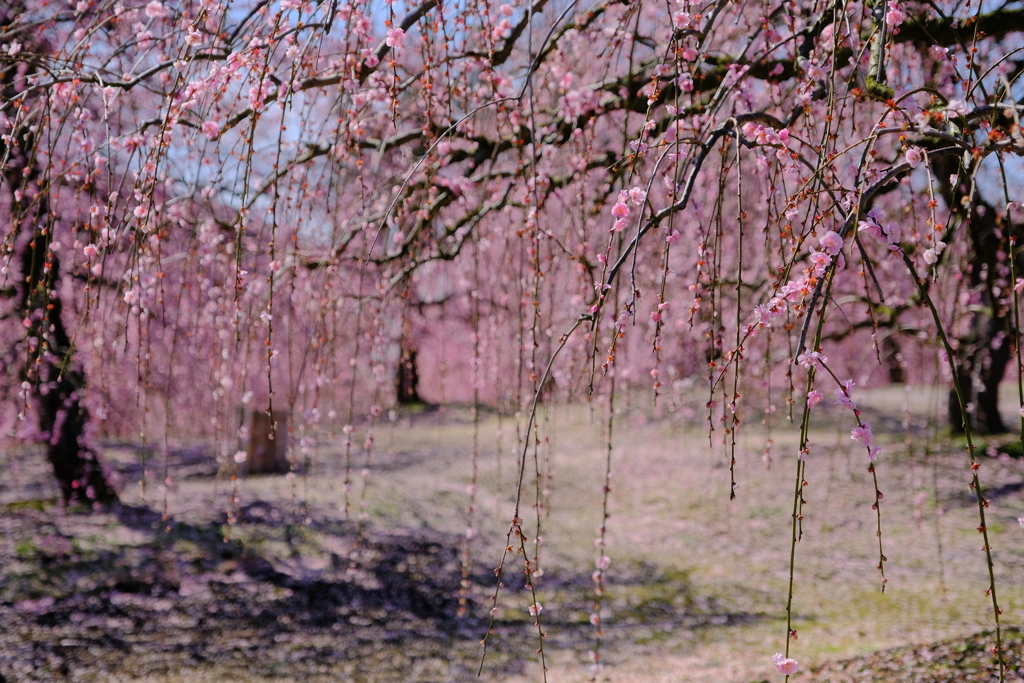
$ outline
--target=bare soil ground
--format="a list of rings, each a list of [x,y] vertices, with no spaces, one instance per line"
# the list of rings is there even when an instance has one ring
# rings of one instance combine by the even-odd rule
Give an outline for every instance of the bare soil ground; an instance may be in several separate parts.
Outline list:
[[[334,443],[321,444],[299,477],[253,477],[233,486],[203,446],[174,448],[166,463],[173,485],[162,490],[164,460],[150,456],[145,467],[132,445],[108,444],[104,457],[121,474],[123,507],[100,514],[82,514],[55,508],[41,455],[30,451],[9,452],[0,490],[0,681],[475,681],[494,588],[494,575],[513,510],[518,451],[515,420],[486,417],[480,428],[473,566],[464,585],[461,558],[467,525],[473,430],[464,411],[409,417],[380,429],[372,459],[356,453],[350,493],[345,494],[345,465]],[[523,516],[531,555],[536,531],[535,490],[542,491],[539,594],[549,681],[743,681],[780,680],[768,658],[784,647],[795,448],[791,434],[775,429],[770,468],[763,455],[768,434],[751,426],[737,454],[738,499],[729,503],[728,447],[679,421],[624,400],[616,430],[607,554],[611,559],[604,602],[601,669],[594,669],[593,584],[605,454],[601,427],[584,407],[556,407],[541,419],[540,487],[535,486],[533,451],[528,452]],[[966,455],[954,441],[926,437],[933,429],[905,393],[873,396],[875,430],[888,440],[879,465],[888,586],[881,594],[871,485],[862,453],[849,439],[846,415],[823,410],[808,464],[803,538],[797,546],[794,655],[805,669],[797,681],[995,681],[985,567]],[[1022,680],[1024,589],[1024,463],[991,449],[983,465],[1009,665],[1007,680]],[[540,681],[539,640],[524,586],[522,557],[509,556],[482,680]],[[460,617],[459,595],[469,601]],[[146,477],[146,494],[134,483]]]

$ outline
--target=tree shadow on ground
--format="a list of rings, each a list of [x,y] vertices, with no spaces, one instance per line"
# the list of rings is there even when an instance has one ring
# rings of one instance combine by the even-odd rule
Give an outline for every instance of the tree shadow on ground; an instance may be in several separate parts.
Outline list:
[[[479,564],[469,576],[469,611],[459,617],[461,580],[460,539],[424,529],[381,532],[366,525],[319,515],[301,527],[291,522],[296,516],[268,502],[255,502],[238,509],[232,526],[223,512],[205,521],[168,521],[149,507],[122,506],[106,514],[77,515],[31,506],[12,506],[2,520],[0,615],[7,627],[0,636],[0,680],[92,680],[112,676],[179,675],[204,667],[235,673],[238,680],[285,675],[309,681],[320,675],[356,680],[457,681],[475,679],[494,583],[493,573]],[[606,610],[615,612],[621,629],[605,638],[639,639],[664,630],[744,623],[759,616],[730,614],[712,601],[695,596],[686,574],[640,564],[610,576]],[[589,621],[593,592],[591,578],[553,573],[539,582],[549,606],[544,626],[552,646],[578,652],[584,662],[594,630]],[[521,670],[536,647],[533,619],[522,609],[510,608],[493,623],[496,648],[487,665],[489,673],[505,676]],[[522,577],[509,570],[506,596],[521,587]]]
[[[337,529],[288,528],[281,512],[265,502],[243,507],[235,527],[226,527],[226,518],[206,524],[179,522],[167,525],[159,513],[147,508],[123,506],[109,515],[65,516],[55,525],[45,513],[25,508],[4,517],[7,548],[0,609],[8,626],[0,648],[0,673],[15,680],[29,673],[40,678],[71,676],[74,671],[141,672],[185,668],[216,660],[231,660],[242,670],[273,672],[273,663],[295,663],[301,660],[348,661],[377,667],[372,654],[382,644],[432,640],[437,650],[453,638],[460,622],[456,619],[459,571],[456,550],[436,541],[408,536],[359,534],[354,524],[336,523]]]

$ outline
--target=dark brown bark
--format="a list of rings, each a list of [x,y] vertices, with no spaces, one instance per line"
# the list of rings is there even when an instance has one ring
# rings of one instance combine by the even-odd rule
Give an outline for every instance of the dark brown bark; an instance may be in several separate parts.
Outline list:
[[[119,499],[103,470],[98,454],[88,443],[85,435],[90,413],[81,403],[86,381],[84,371],[74,358],[74,351],[63,320],[62,304],[56,290],[60,280],[60,262],[50,249],[53,221],[47,188],[37,193],[43,174],[38,165],[33,131],[21,126],[12,131],[12,147],[0,142],[0,155],[10,152],[3,178],[4,189],[11,194],[9,221],[18,232],[16,243],[21,271],[11,319],[25,334],[17,344],[27,347],[27,353],[16,354],[25,364],[19,374],[28,387],[30,403],[46,442],[46,453],[64,501],[86,505],[114,503]],[[0,98],[14,96],[14,67],[0,63]],[[0,9],[0,25],[7,25],[19,12],[9,5],[7,11]],[[46,46],[36,45],[31,48],[40,52]]]
[[[252,411],[250,421],[250,438],[247,459],[241,470],[247,474],[264,474],[287,473],[292,469],[288,457],[288,413],[284,411],[273,411],[272,415],[264,411]]]
[[[883,355],[883,361],[888,370],[888,375],[890,383],[897,384],[902,384],[906,382],[905,364],[900,345],[894,333],[887,333],[882,338],[881,347]]]
[[[117,495],[103,471],[98,454],[87,442],[85,431],[90,417],[88,411],[82,404],[82,394],[86,385],[84,371],[74,359],[74,352],[63,321],[61,300],[54,291],[59,280],[60,264],[55,255],[47,255],[47,236],[23,222],[22,231],[32,233],[25,236],[20,252],[22,292],[17,300],[15,320],[28,320],[26,344],[29,352],[22,376],[28,384],[36,411],[40,431],[47,440],[47,456],[65,503],[109,504],[117,501]]]
[[[1018,231],[1016,227],[1002,224],[994,208],[986,203],[976,190],[970,202],[972,208],[964,226],[970,245],[970,251],[965,284],[971,296],[969,331],[957,340],[956,359],[959,380],[972,430],[996,435],[1008,431],[998,409],[998,388],[1011,358],[1012,318],[1009,311],[1013,301],[1007,299],[1009,277],[1005,260],[1000,258],[1000,252],[1008,252],[1007,230]],[[951,185],[949,177],[958,178],[957,161],[936,161],[936,170],[947,204],[962,211],[963,184]],[[949,395],[948,413],[951,429],[956,433],[964,430],[964,422],[956,392],[951,387]],[[1024,264],[1018,258],[1017,271]]]
[[[960,345],[957,354],[959,379],[971,419],[972,430],[992,434],[1004,433],[1008,430],[998,410],[998,386],[1003,377],[1010,358],[1011,345],[1005,334],[1007,320],[1001,317],[990,317],[982,313],[973,313],[975,330],[968,336],[959,339]],[[963,422],[957,397],[951,388],[949,395],[949,419],[952,429],[957,432],[963,431]]]
[[[423,402],[418,393],[418,386],[419,378],[417,360],[417,350],[403,346],[396,373],[396,397],[398,405],[405,405],[422,404]]]

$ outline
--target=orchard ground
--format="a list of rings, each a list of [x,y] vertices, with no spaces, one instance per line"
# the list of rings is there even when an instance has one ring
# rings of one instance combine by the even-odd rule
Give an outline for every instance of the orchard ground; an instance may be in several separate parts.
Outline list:
[[[337,443],[323,442],[299,477],[249,477],[234,488],[203,443],[173,449],[167,465],[174,485],[162,491],[164,459],[150,455],[145,500],[137,483],[122,483],[123,507],[109,514],[68,514],[55,508],[41,452],[6,453],[0,544],[0,681],[475,681],[494,581],[513,509],[518,455],[515,419],[487,413],[480,419],[477,502],[466,615],[459,616],[462,544],[466,534],[473,433],[469,410],[450,408],[403,416],[378,428],[372,461],[356,452],[345,519],[344,464]],[[881,593],[872,487],[864,450],[849,438],[851,416],[823,403],[815,411],[806,478],[803,536],[796,549],[795,630],[791,653],[806,671],[794,680],[993,681],[989,637],[973,635],[992,628],[986,569],[967,454],[930,419],[945,398],[936,391],[895,387],[857,395],[884,446],[878,465],[887,586]],[[599,681],[779,681],[769,657],[784,647],[796,438],[781,409],[773,415],[771,466],[764,455],[768,431],[754,419],[741,430],[736,462],[737,498],[729,502],[728,447],[719,428],[709,440],[697,410],[684,416],[651,410],[650,397],[618,397],[607,544],[608,568]],[[549,681],[587,681],[592,677],[594,571],[605,462],[603,405],[556,405],[541,410],[538,460],[545,477],[538,592]],[[1024,460],[1004,454],[985,438],[981,460],[1010,665],[1007,680],[1022,678],[1024,584]],[[538,640],[519,556],[509,555],[482,681],[540,681]],[[125,482],[138,482],[143,468],[136,445],[108,443],[103,455]],[[530,539],[536,525],[533,448],[529,450],[522,512]],[[235,490],[239,499],[233,524],[228,522]]]

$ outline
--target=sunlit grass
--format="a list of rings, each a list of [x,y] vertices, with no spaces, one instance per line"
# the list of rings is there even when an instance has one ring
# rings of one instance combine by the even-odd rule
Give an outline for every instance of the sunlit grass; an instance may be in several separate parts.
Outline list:
[[[617,416],[607,553],[612,559],[605,608],[605,670],[613,680],[704,680],[745,680],[773,675],[768,656],[784,648],[795,445],[792,431],[776,430],[770,469],[762,457],[765,435],[759,426],[745,428],[737,458],[738,498],[728,501],[728,459],[719,432],[710,443],[706,431],[669,421],[651,421],[641,408]],[[919,438],[907,445],[900,434],[886,434],[877,472],[883,493],[882,524],[888,586],[881,592],[871,486],[863,452],[849,438],[845,414],[826,412],[816,420],[806,478],[803,538],[797,546],[794,611],[798,635],[791,652],[805,666],[903,644],[925,642],[993,627],[975,503],[970,499],[967,456],[942,438],[928,447]],[[538,582],[549,638],[546,649],[552,680],[587,680],[592,675],[580,624],[586,622],[590,572],[594,569],[605,456],[601,425],[585,407],[555,406],[540,430],[552,446],[540,445],[541,468],[551,473],[550,496],[543,510],[541,564],[546,574]],[[446,423],[422,419],[381,429],[372,463],[365,510],[369,523],[385,528],[426,526],[459,535],[464,532],[473,430],[466,414],[449,410]],[[486,568],[496,567],[512,515],[518,462],[515,421],[505,417],[500,437],[495,416],[482,419],[475,561]],[[1017,519],[1024,511],[1019,495],[994,498],[989,513],[1004,624],[1024,623],[1024,558]],[[668,627],[635,612],[654,588],[630,581],[645,572],[650,576],[685,576],[687,599],[701,599],[709,616],[731,615],[725,624],[710,618],[695,628]],[[1021,461],[983,457],[982,482],[989,487],[1022,481]],[[343,504],[336,478],[314,476],[299,484],[314,506]],[[522,618],[519,646],[530,639],[527,593],[505,589],[498,602],[503,616]],[[531,540],[536,520],[533,451],[529,451],[521,513]],[[282,494],[282,480],[260,479],[242,483],[246,499]],[[899,417],[907,394],[888,390],[866,405]],[[578,635],[571,648],[559,647],[559,628],[570,628]],[[930,401],[917,392],[910,403],[916,420]],[[327,471],[338,465],[324,449],[314,467]],[[358,461],[350,505],[357,514],[360,483]],[[522,561],[512,556],[504,576],[521,576]],[[522,680],[536,680],[539,666],[526,667]],[[524,659],[534,658],[535,642],[520,653]]]
[[[763,427],[751,423],[741,433],[736,463],[737,499],[729,501],[728,451],[718,430],[711,441],[699,425],[654,417],[638,400],[616,416],[607,542],[611,562],[602,612],[605,630],[599,681],[746,681],[776,678],[768,657],[784,648],[796,438],[777,420],[770,468],[763,455],[766,437]],[[987,580],[967,457],[954,439],[907,440],[898,431],[880,434],[884,449],[878,464],[887,586],[881,593],[872,487],[863,450],[849,439],[848,415],[823,409],[814,421],[806,477],[803,536],[796,549],[793,656],[805,667],[901,645],[967,635],[993,627]],[[601,411],[558,404],[540,416],[542,488],[549,489],[541,511],[541,576],[537,583],[550,681],[582,681],[591,679],[593,581],[605,461]],[[368,464],[362,451],[353,458],[348,504],[351,518],[378,532],[443,533],[456,546],[466,531],[474,427],[466,410],[448,409],[445,413],[403,418],[377,429],[375,450]],[[225,527],[226,533],[250,552],[315,571],[329,554],[345,555],[345,539],[305,527],[302,516],[338,519],[345,507],[343,461],[332,444],[321,444],[306,476],[245,478],[236,484],[241,504],[271,500],[287,522],[275,528]],[[520,447],[514,418],[485,415],[480,422],[472,597],[477,615],[485,615],[494,589],[491,571],[500,559],[514,508]],[[1004,625],[1024,624],[1024,531],[1016,520],[1024,514],[1024,502],[1012,486],[1024,481],[1023,461],[982,456],[981,481],[992,490],[1008,484],[1007,495],[994,495],[988,513]],[[512,552],[505,567],[491,663],[484,666],[483,680],[540,681],[536,630],[527,611],[531,599],[522,589],[523,559]],[[475,671],[482,633],[464,629],[446,652],[393,650],[412,681],[468,680]],[[233,485],[223,477],[180,480],[166,495],[169,512],[177,519],[208,519],[227,510]],[[921,422],[934,397],[887,390],[861,398],[867,415]],[[529,449],[520,511],[531,555],[536,531],[534,459]],[[270,679],[232,673],[220,662],[190,672],[187,680],[289,680],[287,666]],[[105,545],[102,529],[75,538],[81,553]],[[172,540],[176,555],[187,559],[195,544],[183,535]],[[143,541],[144,532],[119,529],[124,547]],[[149,674],[125,680],[167,681],[184,679]],[[150,489],[150,505],[162,506],[164,493]],[[339,673],[329,666],[324,681]],[[128,451],[110,452],[114,461]]]

